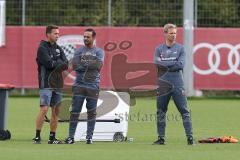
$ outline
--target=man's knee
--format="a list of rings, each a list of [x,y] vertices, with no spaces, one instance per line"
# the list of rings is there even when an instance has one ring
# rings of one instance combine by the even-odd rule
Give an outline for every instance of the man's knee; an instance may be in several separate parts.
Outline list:
[[[76,123],[78,121],[80,113],[76,113],[72,112],[70,114],[70,123]]]
[[[40,111],[40,112],[42,115],[46,115],[48,111],[48,106],[41,106]]]
[[[52,115],[54,116],[58,116],[60,111],[59,107],[52,107]]]
[[[182,119],[184,120],[192,118],[191,117],[191,116],[189,112],[185,112],[187,113],[180,114],[182,115]]]
[[[180,113],[182,116],[182,117],[186,117],[187,116],[188,117],[190,113],[186,105],[179,107],[179,109],[178,109]]]
[[[162,121],[166,119],[166,112],[158,111],[157,112],[157,119],[160,121]]]
[[[96,109],[92,109],[88,111],[87,110],[88,120],[96,119],[96,115],[97,115]]]

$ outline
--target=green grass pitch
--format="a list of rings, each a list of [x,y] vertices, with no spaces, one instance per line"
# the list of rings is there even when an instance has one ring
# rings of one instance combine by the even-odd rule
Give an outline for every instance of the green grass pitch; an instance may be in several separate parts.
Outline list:
[[[151,144],[157,138],[156,133],[156,124],[153,118],[149,116],[156,113],[155,98],[137,98],[135,106],[131,107],[129,121],[128,137],[134,137],[133,142],[96,142],[92,145],[87,145],[83,142],[77,143],[73,145],[48,145],[47,142],[49,130],[49,125],[45,122],[42,134],[43,143],[39,145],[33,144],[31,139],[35,136],[35,118],[38,111],[38,98],[21,98],[11,97],[9,100],[8,121],[7,128],[12,132],[12,140],[0,141],[0,160],[24,160],[28,159],[35,160],[51,160],[56,159],[61,160],[86,159],[111,160],[115,159],[124,160],[154,159],[171,160],[217,160],[238,159],[240,156],[240,143],[234,144],[197,144],[193,146],[188,146],[185,137],[180,116],[172,101],[169,106],[166,134],[166,145],[160,146]],[[240,128],[239,124],[240,118],[240,99],[191,99],[188,102],[192,117],[194,132],[194,136],[196,140],[213,136],[218,136],[231,135],[240,138]],[[61,123],[58,128],[57,137],[63,140],[67,135],[68,123]]]

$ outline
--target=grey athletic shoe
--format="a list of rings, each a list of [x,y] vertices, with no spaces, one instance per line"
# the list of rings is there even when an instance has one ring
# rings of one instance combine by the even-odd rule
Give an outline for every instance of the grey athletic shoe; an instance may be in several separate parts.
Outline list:
[[[86,144],[92,144],[93,143],[92,139],[86,139]]]
[[[160,137],[159,136],[158,141],[157,139],[154,143],[153,141],[153,145],[165,145],[165,139]]]
[[[194,145],[194,140],[192,136],[191,136],[187,138],[187,144],[190,145]]]
[[[50,140],[48,140],[48,144],[61,144],[63,143],[59,140],[55,138],[56,139]]]
[[[67,138],[66,138],[64,142],[66,143],[64,144],[74,144],[75,143],[74,138],[69,137]]]
[[[32,139],[34,144],[41,144],[41,138],[40,137],[36,137]]]

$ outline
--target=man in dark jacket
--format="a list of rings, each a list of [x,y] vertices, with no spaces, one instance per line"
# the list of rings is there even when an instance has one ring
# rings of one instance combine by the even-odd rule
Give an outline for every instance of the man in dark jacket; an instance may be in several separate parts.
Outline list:
[[[50,132],[48,144],[61,144],[61,142],[55,138],[56,129],[57,129],[59,109],[61,100],[61,88],[63,88],[63,81],[62,72],[68,68],[68,62],[64,53],[60,46],[57,45],[56,42],[59,37],[59,27],[52,25],[46,27],[46,33],[47,41],[42,40],[37,51],[37,56],[36,60],[38,67],[39,92],[40,98],[40,110],[37,116],[36,123],[36,135],[34,139],[34,143],[39,144],[41,143],[41,139],[40,135],[45,116],[47,113],[50,106],[52,110],[50,124]]]

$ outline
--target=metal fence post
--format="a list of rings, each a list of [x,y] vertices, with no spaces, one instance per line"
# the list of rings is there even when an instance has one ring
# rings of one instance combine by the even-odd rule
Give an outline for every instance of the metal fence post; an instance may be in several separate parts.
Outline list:
[[[183,26],[184,32],[184,44],[186,55],[185,65],[184,70],[184,80],[187,96],[194,96],[193,79],[193,51],[194,43],[193,45],[194,31],[193,23],[194,17],[194,0],[184,0],[184,18],[183,22],[184,22]]]
[[[25,26],[25,20],[26,6],[26,0],[22,0],[22,26]]]
[[[26,0],[22,0],[22,26],[25,26],[26,24]],[[21,88],[21,95],[25,95],[25,88]],[[22,55],[22,62],[25,62],[24,61],[24,59]],[[23,40],[23,36],[24,36],[22,32],[22,38]],[[22,53],[23,54],[24,54],[23,50]],[[23,63],[22,63],[22,65],[25,64]],[[22,70],[23,73],[23,69]],[[23,68],[23,65],[22,67]]]
[[[112,24],[111,19],[112,19],[111,15],[112,16],[111,10],[112,0],[108,0],[108,26],[111,26]]]

